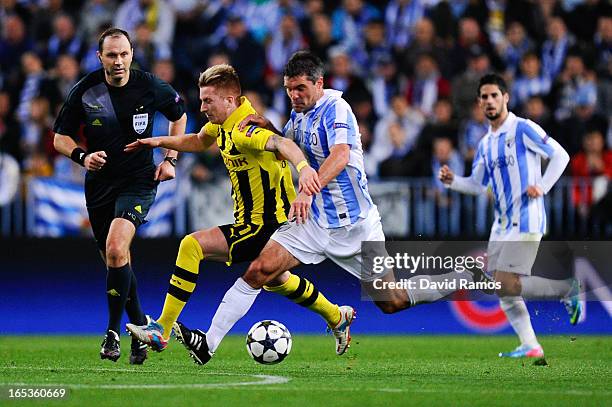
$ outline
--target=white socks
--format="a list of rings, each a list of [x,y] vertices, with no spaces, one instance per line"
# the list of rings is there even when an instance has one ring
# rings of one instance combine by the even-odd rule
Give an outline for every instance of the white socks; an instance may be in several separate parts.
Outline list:
[[[572,286],[573,279],[557,280],[550,279],[534,276],[520,276],[521,287],[521,296],[528,299],[560,299],[566,296],[569,292]]]
[[[220,342],[238,320],[242,318],[248,311],[251,307],[261,289],[254,289],[247,284],[242,278],[238,278],[232,287],[228,290],[223,298],[212,320],[211,325],[206,335],[206,339],[210,352],[215,352]]]
[[[499,301],[502,309],[505,313],[511,325],[518,336],[522,345],[526,345],[530,347],[536,347],[540,346],[537,339],[531,324],[530,316],[525,303],[522,297],[502,297]]]

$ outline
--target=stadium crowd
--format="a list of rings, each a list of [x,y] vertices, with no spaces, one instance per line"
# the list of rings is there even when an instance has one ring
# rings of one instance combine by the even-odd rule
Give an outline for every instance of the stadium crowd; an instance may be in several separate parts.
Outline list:
[[[101,67],[96,56],[98,33],[113,25],[129,31],[134,47],[134,67],[153,72],[180,92],[188,106],[189,130],[198,130],[205,120],[199,112],[197,77],[207,66],[225,62],[233,65],[243,81],[243,89],[257,110],[282,128],[290,108],[282,86],[282,68],[293,51],[309,48],[327,64],[326,86],[343,91],[358,119],[369,177],[432,177],[444,163],[458,174],[468,174],[476,145],[487,130],[484,114],[475,102],[478,79],[490,70],[502,73],[510,85],[511,110],[538,123],[567,150],[572,158],[566,174],[597,179],[603,182],[576,187],[571,199],[586,213],[591,205],[599,205],[597,210],[612,213],[612,161],[610,119],[612,115],[612,7],[607,0],[393,0],[389,1],[251,0],[1,0],[0,5],[0,154],[13,156],[24,175],[78,177],[82,169],[58,154],[53,147],[52,123],[68,93],[83,74]],[[224,170],[214,150],[200,155],[190,170],[192,181],[205,182]]]

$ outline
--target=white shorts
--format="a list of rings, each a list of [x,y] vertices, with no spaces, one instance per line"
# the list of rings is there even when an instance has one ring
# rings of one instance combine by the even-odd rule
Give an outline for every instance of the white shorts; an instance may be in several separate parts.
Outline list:
[[[505,231],[491,230],[487,252],[488,261],[487,266],[488,275],[496,271],[509,272],[524,275],[531,275],[533,265],[536,259],[540,242],[543,235],[539,233],[520,233],[518,227],[513,227],[510,231]]]
[[[282,226],[269,238],[279,243],[290,253],[303,264],[318,264],[328,258],[362,281],[369,282],[381,276],[378,274],[374,275],[366,270],[362,271],[363,259],[361,253],[362,241],[386,241],[382,228],[381,219],[375,204],[369,211],[366,218],[359,219],[355,224],[333,229],[322,228],[311,216],[303,225],[292,222]]]

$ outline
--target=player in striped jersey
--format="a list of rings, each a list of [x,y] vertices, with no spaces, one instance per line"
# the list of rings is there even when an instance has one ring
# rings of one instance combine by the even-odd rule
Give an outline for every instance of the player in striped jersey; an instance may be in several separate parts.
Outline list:
[[[553,298],[562,299],[570,315],[570,323],[575,324],[580,320],[581,308],[578,298],[579,285],[576,279],[555,280],[531,276],[531,269],[535,260],[541,238],[546,231],[546,216],[543,195],[548,193],[563,172],[569,161],[569,156],[560,144],[546,134],[542,128],[532,121],[518,117],[508,110],[509,95],[505,81],[497,74],[488,74],[481,78],[478,89],[478,99],[490,124],[488,132],[480,141],[469,178],[457,176],[446,166],[440,168],[439,179],[452,189],[465,193],[478,194],[485,193],[490,184],[493,192],[495,219],[491,229],[488,250],[488,270],[502,286],[498,291],[501,306],[522,343],[513,351],[499,354],[504,357],[542,357],[544,353],[535,335],[523,298]],[[541,170],[541,157],[549,160],[545,174]]]
[[[259,292],[239,278],[232,288],[244,295],[244,302],[223,301],[208,332],[191,331],[176,321],[196,286],[200,262],[205,259],[230,264],[253,260],[259,253],[275,230],[287,220],[287,212],[296,209],[291,206],[295,193],[286,159],[291,162],[299,173],[299,190],[305,194],[312,194],[321,190],[317,172],[308,165],[303,154],[296,144],[256,125],[239,130],[238,125],[245,117],[256,113],[248,99],[241,96],[240,82],[234,68],[228,65],[215,65],[202,73],[199,80],[201,111],[205,113],[209,121],[198,134],[190,134],[183,137],[162,137],[138,140],[126,146],[126,152],[144,148],[162,147],[188,152],[203,151],[216,142],[219,147],[231,181],[235,223],[198,231],[187,236],[182,240],[161,315],[147,325],[128,324],[128,331],[157,351],[164,350],[173,327],[178,339],[184,343],[197,363],[204,365],[210,358],[221,341],[216,339],[225,335],[233,325],[221,316],[224,312],[240,313],[244,307],[249,308]],[[307,280],[287,272],[279,277],[278,285],[288,279],[300,282],[298,286],[281,294],[321,315],[331,327],[335,327],[343,318],[341,307],[331,303]],[[225,302],[232,304],[233,309],[225,310]]]
[[[289,213],[290,222],[280,227],[272,236],[261,253],[238,282],[244,282],[254,290],[261,288],[282,294],[308,292],[310,288],[293,275],[288,275],[284,272],[301,264],[318,264],[328,258],[360,280],[364,289],[384,313],[393,313],[421,303],[434,302],[455,290],[440,289],[426,290],[399,288],[390,288],[396,283],[392,267],[378,273],[367,265],[373,256],[370,252],[362,254],[362,242],[380,242],[369,247],[377,254],[388,256],[384,246],[385,239],[379,213],[368,192],[360,136],[355,115],[339,91],[323,88],[323,62],[308,51],[299,51],[291,57],[284,70],[284,84],[293,108],[290,119],[282,131],[285,138],[293,139],[306,153],[310,165],[318,171],[322,191],[314,196],[300,191]],[[343,355],[350,343],[350,326],[355,316],[351,307],[343,306],[341,320],[332,330],[336,343],[336,354]],[[224,298],[225,318],[233,324],[246,314],[246,308],[242,314],[228,311],[239,308],[230,303],[243,304],[247,295],[232,287]],[[250,115],[241,122],[240,128],[253,124],[280,134],[264,116]],[[472,275],[459,277],[457,272],[443,274],[412,277],[438,283],[459,278],[470,281]]]

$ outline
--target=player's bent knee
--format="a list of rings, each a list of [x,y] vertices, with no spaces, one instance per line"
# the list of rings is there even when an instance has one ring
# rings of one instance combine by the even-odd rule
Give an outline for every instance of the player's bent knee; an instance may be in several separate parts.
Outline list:
[[[200,261],[203,259],[203,251],[201,246],[197,239],[191,235],[186,235],[181,241],[179,247],[179,251],[177,257],[177,266],[181,267],[187,270],[197,269]]]
[[[261,288],[274,278],[274,273],[265,260],[257,258],[253,261],[243,276],[243,278],[251,287],[256,288]]]

